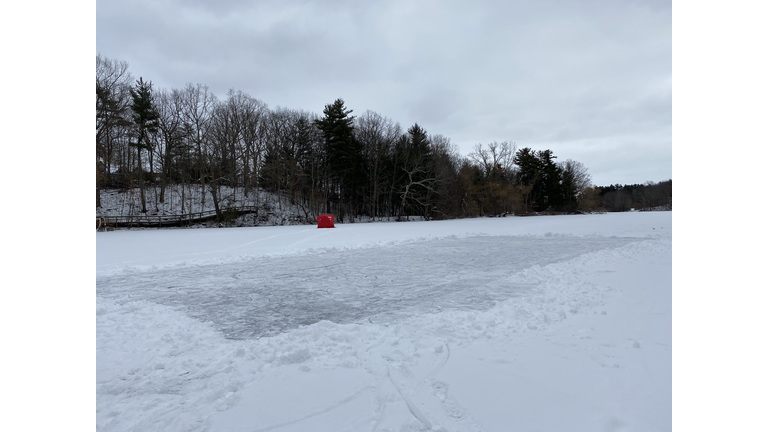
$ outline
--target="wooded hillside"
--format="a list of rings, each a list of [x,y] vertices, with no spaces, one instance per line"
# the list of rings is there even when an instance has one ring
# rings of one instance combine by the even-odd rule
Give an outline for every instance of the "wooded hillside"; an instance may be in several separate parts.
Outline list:
[[[158,192],[150,206],[165,202],[169,185],[202,191],[202,198],[209,195],[217,216],[223,218],[227,207],[222,198],[222,189],[240,191],[245,198],[262,190],[303,211],[310,220],[323,213],[334,213],[339,223],[359,217],[400,219],[410,214],[428,219],[585,211],[623,211],[635,209],[671,209],[671,180],[657,184],[593,187],[587,168],[577,160],[558,161],[551,150],[518,149],[513,142],[478,144],[470,154],[462,157],[448,137],[427,131],[416,122],[405,130],[391,119],[370,110],[356,115],[341,98],[327,104],[322,114],[286,108],[270,109],[267,104],[241,91],[230,90],[222,101],[203,84],[187,84],[183,89],[157,89],[145,78],[133,79],[126,62],[96,56],[96,208],[101,208],[102,189],[138,189],[141,214],[149,212],[145,190],[149,187]]]

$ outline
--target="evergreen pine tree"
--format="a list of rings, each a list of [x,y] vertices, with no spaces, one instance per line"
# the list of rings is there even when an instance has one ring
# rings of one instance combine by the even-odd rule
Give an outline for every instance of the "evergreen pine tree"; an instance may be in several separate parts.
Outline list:
[[[514,157],[513,161],[519,168],[517,176],[518,183],[525,188],[524,201],[526,208],[526,213],[528,210],[528,205],[532,206],[534,210],[538,210],[539,205],[543,198],[542,192],[541,175],[542,167],[535,151],[528,147],[518,150]]]
[[[546,150],[537,152],[541,169],[541,185],[544,199],[542,203],[541,210],[546,210],[550,208],[556,210],[560,210],[564,200],[564,195],[562,185],[562,170],[555,162],[556,157],[551,150]]]
[[[154,105],[152,94],[152,83],[143,81],[141,77],[130,91],[133,101],[131,108],[133,112],[132,118],[136,128],[136,142],[131,142],[130,145],[137,148],[138,155],[139,181],[141,194],[142,212],[146,214],[146,200],[144,190],[144,183],[143,168],[141,160],[142,150],[151,151],[152,148],[150,140],[151,135],[157,132],[159,125],[159,114]]]
[[[331,187],[331,190],[337,189],[340,206],[339,220],[343,222],[344,215],[347,211],[355,215],[355,209],[358,205],[357,200],[356,187],[365,183],[360,179],[362,158],[362,147],[355,138],[353,125],[354,117],[349,115],[353,110],[345,108],[343,99],[337,99],[334,103],[326,105],[324,111],[324,117],[315,121],[316,125],[320,128],[323,133],[326,146],[327,162],[332,183],[337,187]],[[330,199],[326,203],[326,211],[330,213]]]

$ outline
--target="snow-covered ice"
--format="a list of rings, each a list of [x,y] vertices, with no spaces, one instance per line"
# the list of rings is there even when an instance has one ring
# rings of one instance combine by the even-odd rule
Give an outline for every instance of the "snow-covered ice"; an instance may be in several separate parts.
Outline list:
[[[154,430],[267,431],[509,431],[655,431],[672,430],[671,349],[672,212],[591,215],[457,220],[436,222],[341,224],[327,231],[305,226],[186,230],[117,231],[97,234],[96,328],[97,332],[97,429],[104,431]]]

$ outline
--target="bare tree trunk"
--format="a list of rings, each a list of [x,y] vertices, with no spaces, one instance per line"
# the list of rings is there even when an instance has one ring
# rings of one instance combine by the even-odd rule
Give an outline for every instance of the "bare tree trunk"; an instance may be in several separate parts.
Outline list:
[[[205,176],[201,173],[200,183],[201,199],[200,203],[201,207],[201,211],[203,211],[205,206],[206,191],[205,188]]]
[[[244,196],[247,200],[248,196],[250,179],[250,147],[246,146],[244,155],[243,160],[243,176]]]
[[[404,208],[411,184],[408,184],[406,187],[404,192],[401,197],[401,203],[396,220],[400,221],[404,212]]]
[[[214,206],[217,217],[217,221],[222,221],[222,214],[219,206],[218,191],[218,181],[209,183],[209,187],[212,195]]]
[[[164,173],[161,178],[161,185],[159,201],[161,203],[165,203],[165,198],[166,180],[166,176]]]
[[[96,207],[101,209],[100,190],[100,180],[102,175],[98,167],[98,162],[97,160],[96,171]]]
[[[138,148],[138,156],[139,178],[140,193],[141,201],[142,213],[147,213],[146,206],[146,200],[144,188],[143,168],[141,160],[141,148]]]

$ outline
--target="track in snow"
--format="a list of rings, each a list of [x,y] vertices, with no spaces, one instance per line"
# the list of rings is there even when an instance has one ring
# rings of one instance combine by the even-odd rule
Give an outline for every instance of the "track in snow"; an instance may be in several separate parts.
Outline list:
[[[643,239],[610,237],[556,237],[480,236],[463,238],[452,238],[345,251],[332,250],[299,256],[258,258],[248,262],[198,266],[97,278],[97,295],[120,302],[144,300],[173,307],[200,321],[209,321],[229,339],[247,339],[273,335],[324,320],[340,323],[371,322],[389,324],[409,316],[446,310],[484,310],[501,301],[523,294],[532,286],[507,282],[509,276],[533,265],[545,265],[573,258],[582,254],[625,245]]]

